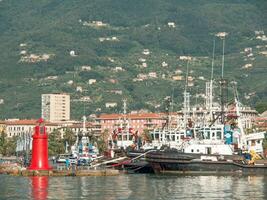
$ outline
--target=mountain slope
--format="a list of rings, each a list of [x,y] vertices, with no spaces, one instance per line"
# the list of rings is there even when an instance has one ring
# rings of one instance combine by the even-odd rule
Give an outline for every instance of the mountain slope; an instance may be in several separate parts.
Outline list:
[[[178,70],[182,71],[180,75],[185,76],[186,62],[178,59],[180,56],[187,55],[193,56],[195,60],[189,64],[191,75],[194,79],[194,87],[189,87],[193,95],[204,92],[204,82],[199,76],[209,80],[214,34],[220,32],[227,32],[226,43],[225,76],[231,80],[238,81],[240,94],[243,102],[251,105],[267,99],[266,72],[267,57],[260,53],[267,51],[267,42],[260,38],[265,34],[255,35],[255,31],[267,31],[267,2],[263,0],[254,1],[244,0],[211,0],[145,0],[141,1],[119,0],[93,0],[89,2],[85,0],[56,0],[41,0],[37,2],[26,0],[20,2],[13,0],[1,0],[0,5],[0,41],[1,45],[0,58],[0,70],[1,76],[0,97],[5,103],[0,105],[0,118],[15,117],[38,117],[40,113],[40,97],[41,93],[60,92],[69,92],[72,97],[72,114],[73,118],[79,118],[85,110],[87,114],[101,110],[101,112],[121,112],[121,108],[105,109],[105,102],[116,102],[121,106],[121,99],[127,97],[131,110],[144,108],[154,111],[164,111],[163,101],[166,96],[173,96],[175,103],[174,109],[181,107],[182,93],[184,86],[184,81],[173,81],[173,77]],[[215,78],[219,79],[221,61],[222,41],[216,37],[216,47]],[[157,78],[149,78],[143,81],[132,80],[150,72],[157,72]],[[77,101],[85,96],[90,96],[91,102]],[[80,70],[83,65],[92,66],[90,71]],[[88,79],[96,79],[96,84],[88,85]],[[92,21],[102,21],[104,25],[98,26]],[[252,52],[243,52],[247,47],[252,48]],[[144,55],[144,49],[149,49],[149,55]],[[205,100],[193,98],[193,101],[203,102]],[[82,92],[76,92],[78,86],[82,87]],[[70,56],[70,51],[74,51],[77,56]],[[169,64],[162,68],[162,62]],[[168,26],[168,22],[173,22],[173,26]],[[121,66],[123,70],[114,70]],[[42,58],[36,60],[36,55]],[[57,76],[55,80],[50,76]],[[67,83],[73,80],[73,84]]]

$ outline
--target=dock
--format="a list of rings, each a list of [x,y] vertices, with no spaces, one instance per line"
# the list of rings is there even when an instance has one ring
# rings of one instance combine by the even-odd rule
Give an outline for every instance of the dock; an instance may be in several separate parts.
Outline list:
[[[119,170],[102,168],[94,168],[96,169],[88,168],[68,169],[61,169],[41,170],[29,170],[25,168],[18,165],[13,164],[11,165],[0,165],[0,174],[6,174],[14,176],[49,176],[53,177],[53,176],[57,177],[64,176],[116,176],[120,174]]]

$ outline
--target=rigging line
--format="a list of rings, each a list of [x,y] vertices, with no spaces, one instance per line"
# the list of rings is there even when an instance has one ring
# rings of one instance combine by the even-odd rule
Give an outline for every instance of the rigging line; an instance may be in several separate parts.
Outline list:
[[[216,42],[215,38],[216,39],[214,36],[213,45],[213,49],[212,60],[212,64],[211,77],[211,82],[213,80],[214,70],[214,65],[215,53],[215,49],[216,45],[215,47],[216,43]]]

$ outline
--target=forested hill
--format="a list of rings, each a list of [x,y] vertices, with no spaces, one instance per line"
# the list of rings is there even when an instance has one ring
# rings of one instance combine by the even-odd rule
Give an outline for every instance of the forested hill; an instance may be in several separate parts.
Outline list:
[[[232,81],[237,81],[240,98],[244,104],[255,105],[267,101],[267,0],[261,0],[113,0],[42,0],[34,1],[0,0],[0,104],[0,118],[18,117],[23,118],[31,118],[40,116],[41,93],[64,92],[71,94],[72,118],[79,118],[84,112],[88,114],[102,112],[121,112],[122,99],[127,97],[129,110],[147,109],[151,111],[161,111],[165,110],[164,99],[168,96],[172,96],[174,100],[174,110],[178,110],[181,106],[183,89],[185,84],[186,62],[183,56],[191,56],[193,60],[189,61],[191,103],[204,103],[203,97],[205,82],[210,78],[213,41],[215,37],[216,44],[215,57],[215,81],[219,78],[221,71],[222,39],[213,36],[219,32],[228,32],[225,41],[225,77]],[[114,108],[106,108],[105,103],[118,103]],[[233,98],[229,92],[229,99]]]

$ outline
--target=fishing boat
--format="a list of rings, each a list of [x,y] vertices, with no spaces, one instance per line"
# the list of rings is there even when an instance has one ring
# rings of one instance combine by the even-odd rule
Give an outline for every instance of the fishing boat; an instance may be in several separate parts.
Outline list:
[[[227,81],[223,77],[224,62],[222,63],[222,75],[220,81],[221,113],[214,119],[209,120],[213,122],[209,124],[205,121],[204,121],[202,126],[193,128],[193,133],[192,138],[183,142],[180,149],[161,150],[147,153],[145,156],[146,161],[149,162],[155,173],[171,173],[186,174],[190,173],[197,174],[233,174],[237,173],[248,174],[256,174],[267,175],[267,160],[262,157],[263,152],[262,143],[263,139],[266,138],[266,133],[262,132],[250,134],[245,134],[242,121],[240,116],[240,104],[236,87],[236,83],[233,84],[234,88],[234,102],[235,108],[234,112],[228,113],[225,109],[225,105],[226,103],[224,98],[225,92],[225,88]],[[208,86],[206,100],[207,113],[212,117],[213,111],[213,95],[212,91],[213,77],[213,60],[212,63],[212,72],[211,81],[205,86]],[[184,119],[189,109],[189,101],[184,95]],[[214,56],[215,43],[214,42],[213,55]],[[224,61],[224,48],[223,50],[223,61]],[[230,118],[228,122],[226,122],[226,118]],[[220,121],[220,123],[215,123],[215,121]]]
[[[85,126],[86,122],[86,118],[87,117],[83,116],[83,129],[82,134],[78,135],[80,134],[77,135],[75,144],[71,147],[71,157],[72,159],[76,159],[78,164],[84,165],[88,165],[89,164],[98,157],[99,152],[97,146],[92,143],[94,142],[90,141],[90,140],[86,133],[86,129]]]
[[[155,173],[171,173],[186,174],[190,173],[199,174],[230,174],[234,173],[251,174],[267,174],[267,160],[262,157],[263,153],[262,142],[266,136],[265,132],[260,132],[246,135],[242,135],[241,132],[242,128],[233,128],[229,125],[219,125],[206,126],[199,129],[195,129],[195,136],[188,140],[184,140],[180,149],[173,149],[161,150],[150,152],[145,155],[145,159],[153,169]]]
[[[263,152],[262,143],[266,136],[266,132],[258,132],[250,134],[245,134],[240,117],[240,104],[239,102],[236,87],[235,90],[235,113],[231,112],[230,115],[226,114],[225,118],[231,118],[229,122],[208,125],[198,128],[194,127],[191,139],[184,141],[181,146],[181,149],[175,149],[160,151],[149,152],[149,153],[145,155],[146,161],[149,162],[155,173],[196,173],[201,174],[220,173],[225,174],[229,173],[256,174],[267,174],[267,160],[262,158]]]

